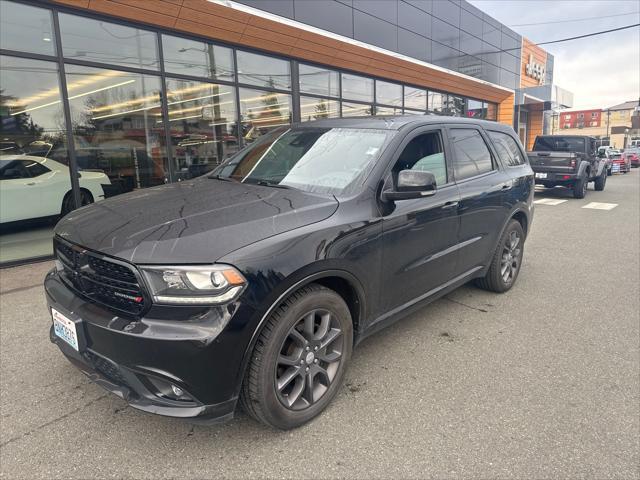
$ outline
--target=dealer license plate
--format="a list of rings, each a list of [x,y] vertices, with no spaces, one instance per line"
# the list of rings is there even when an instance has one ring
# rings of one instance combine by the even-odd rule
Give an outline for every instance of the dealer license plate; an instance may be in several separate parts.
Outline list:
[[[71,320],[53,308],[51,310],[55,335],[63,340],[77,351],[79,351],[78,340],[78,335],[76,329],[76,324]]]
[[[548,178],[547,177],[547,173],[535,173],[535,178],[544,179]]]

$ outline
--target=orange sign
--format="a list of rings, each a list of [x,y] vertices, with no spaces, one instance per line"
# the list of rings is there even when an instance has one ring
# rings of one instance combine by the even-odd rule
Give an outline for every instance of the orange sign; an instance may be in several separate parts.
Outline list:
[[[523,42],[522,46],[520,88],[535,87],[544,84],[546,72],[547,52],[530,41],[523,37]]]

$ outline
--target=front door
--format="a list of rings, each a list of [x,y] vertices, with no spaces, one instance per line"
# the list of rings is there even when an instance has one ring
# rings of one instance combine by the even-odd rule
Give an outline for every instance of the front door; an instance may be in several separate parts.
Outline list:
[[[381,311],[387,312],[407,306],[423,298],[453,277],[457,255],[458,219],[457,209],[459,200],[458,188],[452,181],[447,151],[444,147],[444,132],[439,129],[426,128],[410,135],[399,149],[399,154],[394,162],[388,180],[395,182],[399,171],[409,169],[428,170],[436,176],[437,192],[433,196],[417,199],[396,201],[383,218],[383,250],[381,292]]]

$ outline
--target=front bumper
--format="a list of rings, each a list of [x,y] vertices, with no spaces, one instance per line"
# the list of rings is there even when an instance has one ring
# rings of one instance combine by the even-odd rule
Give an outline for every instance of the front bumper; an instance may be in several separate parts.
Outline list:
[[[80,339],[78,351],[56,336],[51,327],[50,338],[68,359],[97,384],[125,400],[133,407],[147,412],[175,417],[188,418],[203,422],[222,421],[232,418],[237,401],[242,375],[241,366],[247,342],[239,325],[246,325],[246,309],[237,304],[223,307],[167,307],[149,311],[143,319],[126,318],[79,296],[63,282],[54,270],[45,277],[45,293],[49,309],[53,308],[74,322]],[[165,393],[171,390],[171,386],[179,387],[186,395],[181,399],[173,399]]]

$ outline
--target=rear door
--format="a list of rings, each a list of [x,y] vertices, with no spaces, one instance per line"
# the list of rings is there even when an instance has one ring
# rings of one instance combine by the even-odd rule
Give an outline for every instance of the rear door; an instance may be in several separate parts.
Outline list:
[[[456,266],[456,276],[472,273],[485,265],[495,248],[499,232],[504,223],[508,210],[504,204],[505,194],[513,187],[513,183],[505,172],[490,148],[488,140],[483,131],[477,126],[451,126],[448,130],[452,152],[453,173],[460,193],[460,202],[458,210],[460,218],[458,262]]]

